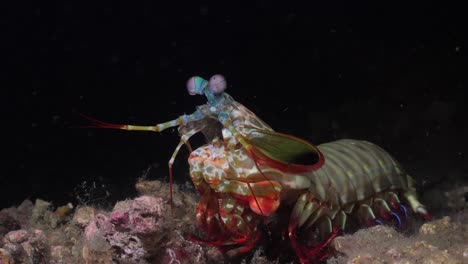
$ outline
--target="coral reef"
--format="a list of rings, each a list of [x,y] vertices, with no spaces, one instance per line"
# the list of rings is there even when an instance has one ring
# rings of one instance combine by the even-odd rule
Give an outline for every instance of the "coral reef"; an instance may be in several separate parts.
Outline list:
[[[198,263],[298,263],[295,255],[279,241],[275,243],[275,235],[263,241],[258,249],[248,254],[231,258],[224,256],[215,248],[199,244],[187,239],[187,234],[198,233],[194,214],[198,198],[190,185],[183,186],[173,185],[173,208],[171,208],[169,186],[159,181],[138,181],[135,186],[138,192],[138,197],[117,202],[112,209],[104,209],[87,205],[72,206],[68,204],[55,208],[51,203],[38,199],[34,203],[26,199],[20,206],[0,210],[0,264],[29,263],[51,264],[68,263],[103,263],[107,264]],[[446,199],[446,203],[440,204],[446,211],[451,209],[450,216],[441,217],[433,221],[424,223],[416,221],[407,232],[399,232],[388,226],[376,226],[338,237],[332,243],[332,249],[336,252],[335,256],[329,259],[327,263],[468,263],[468,215],[466,211],[465,190],[458,186],[453,191],[441,191],[440,195],[450,194],[453,199]]]

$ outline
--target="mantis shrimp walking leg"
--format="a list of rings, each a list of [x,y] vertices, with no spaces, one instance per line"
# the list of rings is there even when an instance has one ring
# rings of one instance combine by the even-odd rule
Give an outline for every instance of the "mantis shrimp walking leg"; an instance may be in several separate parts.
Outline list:
[[[335,223],[334,227],[332,227],[332,222],[328,216],[329,208],[327,204],[314,198],[312,194],[307,192],[300,196],[295,205],[291,214],[290,221],[288,228],[288,235],[292,245],[297,255],[302,263],[309,263],[310,260],[322,260],[328,256],[324,249],[337,235],[338,232],[343,225],[345,220],[340,220]],[[322,240],[319,244],[312,246],[304,245],[297,240],[299,240],[298,235],[299,231],[304,232],[310,232],[309,230],[315,223],[319,223],[319,229]]]

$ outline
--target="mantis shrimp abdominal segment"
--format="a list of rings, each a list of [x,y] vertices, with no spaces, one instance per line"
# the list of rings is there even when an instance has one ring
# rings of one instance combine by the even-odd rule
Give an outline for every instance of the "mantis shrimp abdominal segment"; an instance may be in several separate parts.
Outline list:
[[[375,144],[360,140],[344,139],[315,146],[302,139],[275,131],[248,109],[225,92],[227,82],[222,75],[213,75],[209,81],[197,76],[188,79],[187,90],[192,95],[205,95],[207,103],[198,107],[194,113],[181,116],[174,120],[152,126],[122,125],[106,123],[86,116],[93,124],[88,127],[161,132],[165,129],[178,126],[180,141],[169,161],[172,207],[172,165],[182,145],[186,144],[190,152],[189,161],[191,178],[201,197],[195,213],[198,225],[206,235],[204,239],[192,236],[195,240],[214,246],[226,253],[233,254],[248,252],[255,246],[261,235],[261,227],[271,215],[286,211],[288,215],[285,230],[290,243],[301,263],[308,263],[325,259],[330,253],[325,249],[339,231],[349,229],[350,222],[357,222],[361,227],[392,222],[403,227],[411,211],[427,219],[431,218],[425,207],[418,201],[413,180],[390,154]],[[206,139],[206,144],[192,151],[189,142],[190,136],[202,131]]]

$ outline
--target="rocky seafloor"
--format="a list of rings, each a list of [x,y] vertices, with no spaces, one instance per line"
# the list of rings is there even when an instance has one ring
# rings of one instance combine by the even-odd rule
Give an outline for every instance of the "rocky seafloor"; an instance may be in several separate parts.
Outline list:
[[[289,250],[271,255],[268,240],[262,240],[258,248],[245,255],[228,258],[213,247],[199,244],[187,239],[187,234],[198,233],[194,214],[198,198],[193,189],[174,185],[174,207],[171,211],[169,200],[170,195],[168,184],[157,181],[138,181],[136,186],[139,196],[118,202],[109,210],[96,205],[66,205],[56,206],[49,202],[38,199],[34,201],[26,200],[19,206],[0,210],[0,264],[26,263],[24,264],[93,263],[145,264],[159,263],[298,263],[296,257]],[[430,197],[439,201],[439,206],[448,210],[430,222],[415,221],[410,229],[400,233],[390,226],[376,226],[335,238],[331,244],[335,254],[325,262],[330,263],[468,263],[468,222],[467,199],[468,187],[459,187],[445,191],[434,190]]]

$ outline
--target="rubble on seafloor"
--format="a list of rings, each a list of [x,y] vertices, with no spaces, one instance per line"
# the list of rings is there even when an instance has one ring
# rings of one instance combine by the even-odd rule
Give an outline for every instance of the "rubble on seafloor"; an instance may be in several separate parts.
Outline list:
[[[451,217],[449,216],[423,224],[417,233],[411,236],[406,236],[392,228],[387,226],[376,226],[358,231],[352,235],[334,238],[333,247],[342,255],[329,259],[327,263],[352,263],[356,264],[375,263],[424,263],[431,264],[446,263],[444,264],[468,263],[468,214],[464,212]]]
[[[0,264],[12,264],[23,263],[27,264],[92,263],[114,264],[191,263],[263,263],[298,263],[294,255],[271,258],[260,248],[244,257],[230,259],[224,256],[215,248],[197,243],[186,239],[186,235],[197,232],[195,213],[198,197],[193,191],[174,185],[172,211],[168,201],[170,196],[168,184],[157,181],[140,181],[135,185],[140,196],[116,203],[111,211],[89,206],[79,206],[75,208],[70,204],[55,208],[51,203],[38,199],[34,203],[27,199],[19,206],[0,210]],[[331,245],[337,253],[326,262],[330,263],[468,263],[468,212],[463,209],[432,221],[424,223],[416,228],[417,232],[405,234],[387,226],[377,226],[360,230],[350,235],[346,235],[335,238]]]
[[[180,191],[178,186],[174,185],[174,207],[172,211],[168,202],[169,192],[169,186],[159,181],[142,181],[135,184],[140,196],[135,198],[117,202],[111,211],[89,206],[79,206],[75,208],[70,204],[53,209],[51,203],[38,199],[33,203],[29,200],[25,200],[20,206],[0,210],[0,264],[14,264],[19,263],[44,264],[75,263],[96,264],[101,263],[105,264],[118,263],[127,264],[136,263],[140,264],[161,263],[219,263],[223,261],[223,256],[216,250],[210,247],[200,245],[186,239],[185,234],[195,232],[195,218],[194,214],[197,198],[194,192]]]

